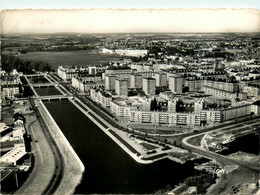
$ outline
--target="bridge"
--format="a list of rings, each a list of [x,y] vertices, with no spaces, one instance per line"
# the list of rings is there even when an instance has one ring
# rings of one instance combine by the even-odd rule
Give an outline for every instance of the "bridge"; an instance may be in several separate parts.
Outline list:
[[[24,75],[28,78],[37,77],[39,77],[37,78],[45,76],[45,73],[41,73],[39,74],[30,74]]]
[[[35,88],[48,87],[53,87],[58,85],[59,84],[47,83],[39,83],[35,84],[29,84]]]
[[[72,98],[74,97],[71,95],[52,95],[50,96],[40,96],[36,97],[36,99],[40,99],[40,100],[45,101],[48,100],[46,101],[56,100],[60,100]]]

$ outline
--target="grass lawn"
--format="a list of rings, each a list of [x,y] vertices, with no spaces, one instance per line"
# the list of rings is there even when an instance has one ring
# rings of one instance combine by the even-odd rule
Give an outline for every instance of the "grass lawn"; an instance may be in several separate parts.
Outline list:
[[[143,142],[139,144],[141,145],[147,149],[147,150],[151,150],[156,149],[159,147],[146,143]]]
[[[91,51],[80,50],[82,51],[75,51],[55,52],[30,52],[26,54],[21,54],[16,56],[23,60],[25,60],[40,61],[49,63],[52,67],[52,68],[56,70],[60,65],[73,65],[77,66],[86,65],[103,64],[108,63],[111,61],[115,61],[121,59],[121,57],[117,55],[111,55],[99,53],[89,52]]]

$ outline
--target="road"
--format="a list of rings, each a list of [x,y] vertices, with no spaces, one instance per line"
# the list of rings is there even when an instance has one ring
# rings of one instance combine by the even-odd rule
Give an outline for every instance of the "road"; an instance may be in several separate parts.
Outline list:
[[[234,181],[240,182],[241,184],[247,182],[251,182],[252,175],[256,175],[253,182],[257,182],[259,178],[257,177],[259,174],[260,167],[258,162],[248,162],[230,158],[231,157],[224,156],[208,150],[204,148],[201,146],[196,146],[189,143],[189,140],[198,136],[204,135],[204,134],[217,131],[220,131],[229,127],[233,127],[231,126],[235,124],[229,124],[231,125],[226,125],[226,127],[225,128],[221,127],[216,127],[215,129],[205,132],[194,135],[192,135],[185,137],[182,141],[184,147],[192,152],[213,160],[215,160],[217,164],[219,164],[221,168],[223,168],[227,165],[238,165],[239,167],[238,169],[232,172],[227,175],[221,175],[219,179],[219,182],[215,186],[210,192],[215,194],[222,193],[232,193],[231,188],[235,186]],[[233,131],[236,130],[238,131],[244,128],[243,122],[242,121],[237,123],[237,124],[241,124],[241,127],[237,127],[236,129],[232,129]],[[252,125],[254,120],[256,124],[260,124],[259,119],[251,119],[252,120]]]
[[[26,121],[30,123],[27,128],[28,132],[32,137],[32,143],[31,143],[35,160],[33,169],[28,178],[25,182],[18,190],[15,194],[35,194],[41,192],[43,192],[47,186],[54,170],[54,158],[50,148],[48,142],[45,137],[42,130],[41,131],[40,125],[35,115],[33,114],[31,115],[27,115],[26,117]]]
[[[54,138],[43,119],[38,109],[35,109],[35,111],[35,112],[38,117],[38,119],[44,134],[53,154],[54,158],[54,168],[55,166],[54,172],[50,181],[46,188],[43,192],[43,194],[51,194],[55,193],[61,182],[63,177],[65,168],[65,164],[63,156],[57,144],[54,139]],[[34,108],[35,108],[35,105],[33,101],[32,104]]]
[[[36,117],[33,121],[33,116],[27,116],[31,123],[28,127],[28,129],[31,134],[33,139],[32,146],[34,150],[35,160],[35,164],[33,168],[32,172],[29,177],[16,193],[17,194],[54,194],[61,182],[64,174],[64,165],[65,167],[64,160],[62,154],[57,145],[53,137],[45,123],[39,111],[35,106],[34,100],[30,99],[30,103],[34,109]],[[31,127],[35,124],[38,127],[33,128]],[[30,120],[28,117],[31,117]]]

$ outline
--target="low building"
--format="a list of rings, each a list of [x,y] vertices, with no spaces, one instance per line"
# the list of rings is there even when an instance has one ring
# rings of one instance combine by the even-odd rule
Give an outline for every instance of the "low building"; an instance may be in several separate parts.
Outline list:
[[[8,152],[1,157],[0,158],[0,162],[8,163],[11,164],[16,165],[18,160],[20,160],[26,153],[25,146],[19,147],[14,147],[14,149]]]
[[[57,72],[58,76],[62,78],[65,81],[71,80],[74,75],[78,74],[78,68],[74,66],[59,66],[57,70]]]
[[[112,96],[106,92],[100,90],[95,88],[91,88],[90,91],[90,96],[92,100],[99,103],[104,107],[110,107],[110,103],[112,99]]]
[[[205,93],[206,94],[211,95],[215,97],[226,99],[232,100],[233,99],[237,98],[238,94],[237,92],[233,92],[227,91],[220,89],[215,88],[208,86],[203,86],[202,89]]]
[[[18,94],[19,96],[19,85],[15,84],[11,85],[2,85],[1,88],[1,98],[6,99],[14,99]]]
[[[102,83],[101,81],[101,77],[99,76],[90,75],[83,77],[76,75],[75,74],[72,78],[72,86],[77,89],[83,92],[89,91],[90,89],[91,88],[97,85]]]
[[[131,110],[132,111],[143,110],[150,110],[150,100],[145,98],[133,97],[125,98],[121,98],[117,97],[119,98],[113,98],[113,99],[110,104],[111,105],[110,108],[111,112],[115,114],[116,116],[121,117],[127,118],[129,119]]]
[[[243,90],[243,92],[247,93],[247,96],[255,96],[256,97],[260,95],[260,88],[256,86],[252,86],[248,85],[250,86],[245,86]]]
[[[194,113],[179,113],[163,112],[159,112],[149,111],[151,112],[143,111],[135,111],[130,113],[130,122],[139,123],[145,123],[158,124],[175,125],[179,125],[196,126],[200,126],[200,114]]]
[[[117,49],[119,50],[115,50],[114,53],[117,54],[124,56],[128,56],[139,57],[143,57],[147,55],[148,54],[148,50],[138,50],[122,49]]]

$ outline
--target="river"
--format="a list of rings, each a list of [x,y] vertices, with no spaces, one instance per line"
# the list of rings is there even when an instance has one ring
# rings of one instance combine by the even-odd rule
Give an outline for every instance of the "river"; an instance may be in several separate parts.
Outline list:
[[[55,87],[43,87],[39,88],[34,88],[38,95],[42,96],[53,95],[62,95],[62,93]]]
[[[164,188],[168,185],[173,186],[179,183],[183,179],[193,174],[195,170],[193,168],[193,163],[189,163],[182,165],[174,162],[167,159],[156,162],[152,164],[140,164],[135,161],[125,152],[110,138],[68,100],[59,101],[43,102],[63,132],[83,163],[86,169],[81,183],[76,189],[75,193],[81,194],[98,193],[151,193]]]
[[[260,147],[259,141],[260,139],[259,135],[252,133],[253,134],[246,135],[235,139],[234,141],[224,145],[224,146],[228,147],[228,149],[221,152],[220,153],[224,155],[228,155],[240,151],[247,153],[258,155],[259,155]]]

